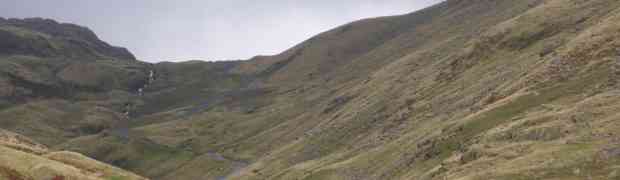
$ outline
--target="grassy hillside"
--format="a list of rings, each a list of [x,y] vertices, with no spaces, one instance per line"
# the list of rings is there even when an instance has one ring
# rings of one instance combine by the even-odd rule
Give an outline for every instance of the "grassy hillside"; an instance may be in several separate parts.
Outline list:
[[[269,89],[267,93],[242,100],[255,99],[260,101],[240,101],[245,105],[267,101],[252,111],[235,111],[233,101],[215,106],[203,113],[188,116],[183,108],[155,114],[149,117],[163,119],[167,122],[138,127],[134,129],[160,144],[190,150],[198,154],[213,151],[220,152],[230,159],[248,161],[251,165],[231,179],[526,179],[606,179],[618,177],[617,135],[613,132],[618,125],[614,101],[617,96],[615,81],[617,74],[616,25],[617,1],[450,1],[412,14],[359,21],[324,33],[276,56],[258,57],[242,64],[232,72],[244,75],[257,75],[253,87]]]
[[[125,49],[112,46],[98,39],[96,35],[88,29],[77,25],[60,23],[52,20],[36,18],[28,19],[0,19],[0,36],[4,37],[0,45],[0,113],[2,117],[0,121],[3,128],[25,135],[45,144],[52,145],[63,142],[69,139],[85,135],[95,134],[114,126],[123,119],[123,105],[136,99],[136,90],[146,82],[149,66],[145,63],[139,62]]]
[[[48,144],[55,144],[54,149],[75,151],[155,179],[303,179],[307,180],[348,179],[461,179],[620,179],[620,117],[618,113],[620,96],[620,3],[614,0],[494,0],[450,0],[423,10],[399,16],[372,18],[351,23],[320,34],[280,54],[256,57],[246,61],[208,63],[197,61],[148,65],[129,61],[53,61],[36,55],[10,57],[34,60],[9,61],[2,71],[8,74],[0,83],[12,83],[18,90],[0,92],[21,92],[4,100],[0,115],[13,118],[1,119],[3,126]],[[156,80],[146,88],[143,97],[135,94],[136,87],[141,87],[149,69],[156,72]],[[122,105],[131,101],[132,111],[131,120],[121,120]],[[28,62],[45,59],[43,65]]]
[[[7,57],[0,57],[0,82],[1,86],[0,91],[0,110],[2,127],[29,136],[47,144],[54,144],[72,137],[99,132],[104,129],[108,128],[121,119],[123,104],[136,98],[135,90],[139,83],[143,83],[146,76],[143,65],[131,62],[111,62],[104,60],[89,62],[81,62],[65,59],[53,59],[28,56],[11,56]],[[37,137],[50,139],[44,140]]]

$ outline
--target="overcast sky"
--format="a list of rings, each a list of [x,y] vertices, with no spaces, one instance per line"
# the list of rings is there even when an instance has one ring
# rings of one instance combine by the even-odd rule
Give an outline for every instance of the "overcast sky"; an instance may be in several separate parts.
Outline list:
[[[194,59],[211,60],[246,59],[256,55],[268,55],[278,53],[317,34],[348,22],[363,18],[408,13],[442,1],[440,0],[271,0],[108,0],[1,0],[0,17],[44,17],[86,26],[96,32],[101,39],[115,45],[129,48],[139,59],[152,62],[163,61],[177,61]]]

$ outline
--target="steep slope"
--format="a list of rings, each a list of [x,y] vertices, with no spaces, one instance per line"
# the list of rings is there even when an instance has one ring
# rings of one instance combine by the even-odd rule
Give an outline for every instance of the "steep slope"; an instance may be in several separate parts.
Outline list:
[[[448,16],[435,16],[428,26],[430,34],[406,33],[383,45],[406,55],[389,58],[394,54],[386,48],[377,48],[368,54],[368,60],[386,59],[381,68],[374,71],[362,57],[345,70],[338,70],[336,75],[325,74],[329,78],[351,78],[305,89],[289,96],[307,99],[318,96],[317,104],[324,103],[324,107],[303,107],[304,112],[297,118],[278,125],[266,132],[242,142],[239,147],[228,151],[232,154],[258,154],[258,158],[240,179],[466,179],[512,179],[516,177],[552,179],[585,178],[604,179],[617,177],[617,156],[609,153],[618,148],[614,133],[618,124],[614,101],[617,96],[616,89],[608,83],[616,78],[613,68],[617,61],[617,25],[613,19],[617,14],[618,3],[614,1],[546,1],[538,6],[536,1],[455,1],[443,4]],[[407,36],[422,39],[428,36],[436,36],[418,47],[408,48]],[[366,81],[348,75],[371,70]],[[503,20],[498,12],[516,12]],[[265,153],[255,149],[276,144]],[[331,101],[319,97],[333,93]],[[584,119],[570,121],[570,116],[579,116]],[[580,115],[598,112],[596,116]],[[567,168],[576,173],[563,173]],[[579,122],[587,122],[588,126],[581,126]],[[477,22],[469,24],[449,22]],[[582,9],[597,9],[588,12]],[[451,24],[442,28],[442,23]],[[608,99],[609,105],[601,99]]]
[[[616,70],[611,69],[617,62],[617,24],[613,19],[617,14],[618,3],[614,1],[546,1],[539,5],[521,1],[462,1],[443,4],[447,11],[455,16],[444,16],[446,22],[478,22],[470,25],[458,23],[442,28],[441,15],[430,22],[432,40],[416,48],[407,49],[407,33],[384,45],[398,48],[405,56],[393,58],[376,55],[389,50],[378,47],[367,56],[392,61],[379,69],[371,72],[367,81],[356,81],[355,77],[316,88],[311,87],[297,94],[290,93],[289,96],[307,99],[333,93],[332,100],[315,100],[325,103],[323,111],[318,107],[303,107],[305,112],[296,119],[289,120],[243,142],[229,154],[259,154],[256,161],[240,179],[463,179],[512,179],[516,177],[552,179],[584,178],[605,179],[617,177],[617,156],[609,153],[618,148],[614,132],[618,125],[614,101],[617,97],[616,89],[608,83],[614,80]],[[363,59],[357,59],[353,67],[329,77],[338,78],[367,69]],[[515,12],[521,6],[525,10],[503,20],[497,16],[488,16],[501,12]],[[269,148],[265,154],[255,149],[275,144],[275,148]],[[424,38],[425,34],[411,33],[412,37]],[[479,27],[482,32],[468,37],[467,32],[479,32]],[[461,32],[442,32],[466,28]],[[466,15],[462,21],[457,18],[462,13]],[[579,116],[578,120],[570,120],[572,116]],[[596,116],[584,115],[596,112]],[[572,172],[564,173],[567,168]],[[578,125],[585,122],[590,125]]]

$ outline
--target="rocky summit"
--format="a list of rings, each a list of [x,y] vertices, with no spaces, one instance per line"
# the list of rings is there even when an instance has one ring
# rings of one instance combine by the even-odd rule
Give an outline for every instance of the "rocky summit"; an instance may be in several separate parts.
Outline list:
[[[559,180],[620,180],[620,0],[448,0],[428,8],[404,15],[372,18],[353,22],[319,34],[279,54],[268,56],[257,56],[248,60],[207,62],[199,61],[147,63],[136,60],[128,50],[107,44],[86,28],[45,19],[0,19],[0,129],[0,179],[19,180],[77,179],[238,180],[498,180],[542,179]]]

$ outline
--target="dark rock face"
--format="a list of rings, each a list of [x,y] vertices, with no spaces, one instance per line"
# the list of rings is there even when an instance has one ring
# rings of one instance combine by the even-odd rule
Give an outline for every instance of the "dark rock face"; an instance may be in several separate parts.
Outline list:
[[[15,53],[42,56],[94,57],[105,56],[117,59],[130,60],[135,60],[135,56],[128,51],[127,49],[113,46],[99,39],[95,33],[88,28],[72,24],[64,23],[59,23],[50,19],[37,18],[15,19],[6,19],[2,18],[0,21],[0,26],[11,27],[15,27],[47,35],[50,38],[36,37],[22,37],[13,32],[0,29],[0,36],[4,39],[8,39],[11,41],[4,41],[0,43],[0,53],[9,54]],[[33,44],[36,45],[42,45],[36,47],[28,46]],[[48,47],[40,47],[42,46],[50,46]]]

